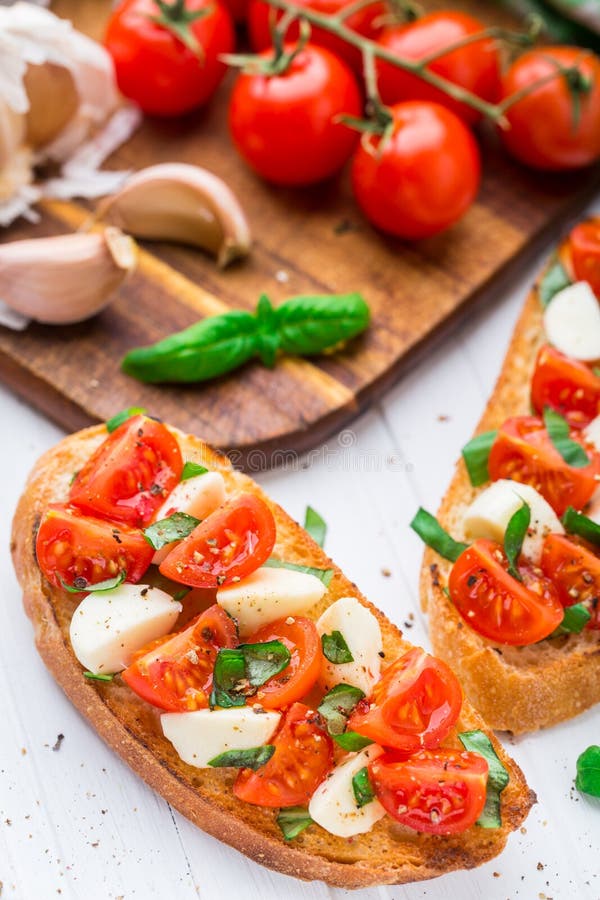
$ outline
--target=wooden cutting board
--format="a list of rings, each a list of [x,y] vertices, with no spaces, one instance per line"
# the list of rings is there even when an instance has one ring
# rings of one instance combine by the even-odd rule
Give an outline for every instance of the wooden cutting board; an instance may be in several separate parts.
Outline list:
[[[531,173],[504,157],[491,132],[482,138],[485,175],[478,200],[463,220],[446,234],[411,245],[381,236],[368,225],[353,202],[347,173],[313,189],[291,190],[270,187],[255,177],[238,157],[228,137],[226,119],[229,78],[208,108],[179,121],[147,121],[110,161],[110,166],[136,169],[153,163],[177,160],[202,165],[224,178],[236,192],[250,220],[254,241],[251,257],[221,273],[202,252],[161,243],[143,245],[138,270],[121,288],[114,303],[96,318],[80,325],[60,328],[32,324],[23,334],[0,328],[0,375],[6,383],[64,427],[71,430],[108,417],[123,407],[139,404],[168,421],[232,452],[235,462],[256,467],[279,462],[282,451],[302,451],[318,443],[377,398],[438,338],[479,302],[498,302],[514,268],[578,212],[600,184],[600,170],[554,176]],[[314,361],[284,359],[270,372],[257,363],[212,383],[194,386],[144,386],[119,372],[119,363],[127,349],[156,341],[204,316],[232,308],[253,308],[261,291],[276,302],[294,294],[361,291],[373,310],[373,327],[343,352]],[[39,226],[18,223],[2,236],[6,240],[69,232],[83,221],[88,211],[78,203],[48,204]],[[53,8],[90,34],[99,38],[110,3],[100,0],[60,0]],[[483,3],[455,3],[484,17]],[[486,14],[499,21],[496,8]]]

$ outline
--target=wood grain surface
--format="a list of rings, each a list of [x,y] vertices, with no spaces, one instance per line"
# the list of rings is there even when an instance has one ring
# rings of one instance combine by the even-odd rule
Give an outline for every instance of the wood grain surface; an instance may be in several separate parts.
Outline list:
[[[140,404],[181,428],[195,432],[217,446],[234,452],[234,461],[242,466],[253,450],[265,451],[267,462],[277,462],[280,450],[303,450],[318,443],[378,397],[424,352],[433,352],[436,340],[477,304],[500,302],[503,289],[521,262],[580,210],[600,182],[599,169],[559,176],[533,174],[504,157],[490,128],[482,131],[485,175],[478,200],[460,223],[444,234],[409,246],[376,233],[362,217],[352,200],[348,173],[312,189],[292,190],[270,187],[254,176],[236,154],[227,134],[227,101],[232,75],[207,108],[176,121],[147,120],[129,142],[110,160],[109,166],[136,169],[152,163],[179,160],[204,166],[224,178],[237,194],[248,216],[254,237],[252,256],[222,272],[202,252],[163,243],[143,243],[138,268],[102,314],[81,325],[60,328],[33,324],[22,334],[0,328],[0,378],[61,425],[71,430],[108,417],[122,407]],[[257,363],[209,384],[193,386],[145,386],[119,372],[119,363],[126,350],[153,342],[207,315],[233,308],[252,309],[263,290],[276,302],[298,293],[343,292],[361,290],[374,312],[372,328],[343,352],[314,361],[284,359],[270,372]],[[4,240],[67,232],[79,226],[89,213],[82,203],[47,203],[39,226],[18,222],[2,236]],[[53,7],[95,37],[100,37],[110,4],[102,0],[58,0]],[[485,17],[483,3],[456,3]]]

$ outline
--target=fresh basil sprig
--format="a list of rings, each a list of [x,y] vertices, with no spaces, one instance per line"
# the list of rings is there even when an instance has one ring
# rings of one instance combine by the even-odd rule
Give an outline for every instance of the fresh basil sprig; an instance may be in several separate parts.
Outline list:
[[[582,446],[577,442],[571,439],[569,424],[564,417],[549,407],[545,407],[543,414],[544,424],[553,446],[567,464],[575,468],[583,468],[589,464],[590,460]]]
[[[312,819],[305,808],[297,806],[281,809],[277,818],[277,823],[281,830],[285,840],[292,840],[313,823]]]
[[[109,591],[117,587],[125,581],[127,572],[123,571],[114,577],[103,581],[91,584],[82,576],[75,577],[73,585],[68,585],[61,577],[60,579],[63,589],[70,593],[80,593],[85,592],[87,593]]]
[[[208,469],[202,465],[192,461],[186,461],[183,467],[180,481],[183,481],[208,473]]]
[[[371,783],[367,767],[364,767],[352,777],[352,787],[357,807],[360,808],[371,802],[375,797],[375,792]]]
[[[360,751],[374,742],[370,739],[353,731],[346,731],[340,734],[333,735],[333,740],[343,749],[352,752]]]
[[[176,512],[164,519],[159,520],[146,528],[143,532],[144,538],[156,551],[175,541],[181,540],[186,537],[200,524],[200,520],[193,516],[182,512]]]
[[[305,516],[304,528],[319,546],[323,547],[325,541],[327,530],[327,524],[317,511],[307,505]]]
[[[243,644],[235,649],[224,648],[219,650],[215,662],[213,677],[213,688],[210,699],[210,705],[226,708],[245,705],[246,698],[253,695],[264,683],[285,669],[291,660],[290,650],[280,641],[273,641],[251,644]]]
[[[340,631],[335,630],[330,634],[323,634],[321,638],[323,653],[327,660],[336,665],[348,663],[355,661],[345,639]]]
[[[572,283],[570,278],[564,267],[557,257],[551,264],[544,274],[539,284],[538,290],[540,301],[543,307],[546,307],[557,293],[567,287]]]
[[[366,696],[363,691],[354,686],[342,683],[337,685],[326,694],[317,710],[326,721],[328,733],[333,736],[343,734],[348,719],[358,702]]]
[[[498,828],[502,826],[501,815],[501,794],[510,781],[508,772],[498,757],[491,742],[486,734],[479,730],[460,733],[458,737],[466,750],[478,753],[486,759],[489,769],[486,790],[486,801],[482,812],[476,823],[480,828]]]
[[[564,608],[564,616],[562,622],[550,636],[553,637],[563,634],[568,634],[572,633],[577,634],[581,633],[591,619],[591,614],[583,602]]]
[[[328,587],[334,574],[334,569],[322,569],[296,564],[271,557],[262,565],[266,567],[284,568],[312,575],[320,579],[325,586]]]
[[[364,331],[369,323],[370,309],[359,293],[342,295],[293,297],[274,309],[267,297],[261,296],[255,314],[236,310],[207,318],[148,347],[134,349],[128,352],[121,363],[123,371],[146,383],[172,382],[201,382],[220,376],[237,368],[256,356],[268,367],[273,367],[278,353],[306,356],[315,355],[339,346]]]
[[[575,782],[576,788],[580,791],[595,797],[600,797],[600,746],[596,745],[591,745],[577,758],[577,774]]]
[[[523,501],[521,506],[511,517],[506,528],[504,538],[504,550],[509,563],[508,573],[517,580],[522,581],[522,577],[517,566],[523,543],[529,527],[531,518],[531,511],[529,505]]]
[[[422,508],[420,508],[409,525],[428,546],[435,550],[443,557],[453,562],[468,548],[468,544],[455,541],[442,527],[434,516]]]
[[[144,414],[148,411],[142,407],[130,407],[121,411],[106,421],[105,425],[108,432],[111,433],[126,421],[136,415]]]
[[[562,518],[562,523],[566,531],[571,534],[577,535],[596,545],[600,545],[600,525],[582,513],[570,506],[565,512]]]
[[[479,486],[489,481],[490,479],[488,467],[489,454],[498,432],[495,430],[476,435],[462,448],[462,454],[472,486]]]
[[[225,751],[207,762],[210,767],[224,767],[247,768],[256,770],[265,765],[271,758],[275,751],[275,745],[263,745],[258,747],[246,749],[237,749]]]

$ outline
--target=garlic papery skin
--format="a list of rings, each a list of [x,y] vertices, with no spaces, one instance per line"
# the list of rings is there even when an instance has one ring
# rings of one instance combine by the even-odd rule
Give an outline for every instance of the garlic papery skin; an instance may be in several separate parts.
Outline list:
[[[165,163],[149,167],[133,174],[118,193],[102,201],[94,218],[110,222],[138,238],[163,240],[200,247],[216,256],[219,267],[225,267],[235,258],[247,255],[251,242],[249,227],[243,211],[235,195],[222,179],[202,168],[184,163]]]
[[[112,227],[100,232],[59,236],[17,241],[0,245],[0,299],[18,313],[46,324],[70,324],[82,321],[94,315],[106,306],[114,292],[135,267],[137,260],[137,249],[134,241],[117,229]]]

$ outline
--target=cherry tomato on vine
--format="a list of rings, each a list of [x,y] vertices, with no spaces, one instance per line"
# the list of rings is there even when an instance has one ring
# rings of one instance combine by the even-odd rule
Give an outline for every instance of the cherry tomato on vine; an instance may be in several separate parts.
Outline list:
[[[569,243],[574,274],[577,280],[587,281],[598,298],[600,298],[600,220],[596,219],[578,224],[571,232],[569,238]]]
[[[279,185],[296,186],[316,183],[335,174],[349,158],[357,140],[357,134],[336,120],[343,114],[358,116],[361,112],[360,90],[349,67],[328,51],[309,43],[299,51],[283,74],[241,73],[234,86],[229,107],[229,122],[233,139],[240,153],[249,165],[266,180]],[[259,54],[266,62],[272,58],[272,50]],[[291,52],[295,45],[286,45],[285,52]]]
[[[378,38],[379,45],[400,58],[415,61],[428,57],[483,31],[485,26],[476,19],[462,12],[448,10],[429,13],[409,24],[389,26]],[[497,44],[491,37],[466,44],[436,58],[426,67],[432,72],[465,89],[491,104],[497,100],[500,90],[500,59]],[[475,123],[482,115],[472,107],[455,100],[442,91],[414,75],[383,60],[377,59],[378,85],[383,103],[391,104],[406,100],[427,100],[439,103],[458,115],[469,124]]]
[[[531,384],[531,401],[533,409],[540,415],[548,405],[566,418],[572,428],[585,428],[600,412],[600,380],[586,364],[568,357],[549,345],[543,345],[538,354]]]
[[[394,122],[391,136],[385,141],[378,135],[365,135],[355,154],[352,167],[352,183],[355,196],[366,217],[378,228],[398,237],[411,240],[432,236],[450,226],[464,214],[474,200],[479,186],[481,165],[478,147],[470,131],[458,117],[440,105],[425,101],[408,101],[391,107]]]
[[[561,602],[565,608],[579,602],[584,604],[592,616],[586,627],[595,630],[600,629],[600,559],[594,552],[563,535],[551,534],[545,538],[540,565],[545,575],[551,579],[557,590]]]
[[[502,94],[503,99],[543,79],[550,79],[507,109],[506,116],[510,127],[501,130],[502,139],[509,152],[520,161],[534,168],[545,170],[567,170],[589,165],[600,157],[600,61],[593,51],[575,47],[557,46],[530,50],[517,59],[503,77]]]
[[[117,83],[122,93],[137,104],[148,114],[160,116],[177,116],[204,104],[213,94],[226,72],[226,66],[218,57],[234,50],[235,38],[230,14],[218,0],[173,0],[159,4],[154,0],[124,0],[113,12],[108,24],[105,44],[114,61]]]

